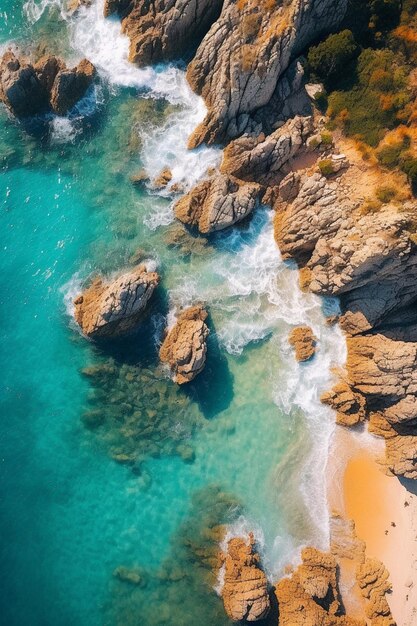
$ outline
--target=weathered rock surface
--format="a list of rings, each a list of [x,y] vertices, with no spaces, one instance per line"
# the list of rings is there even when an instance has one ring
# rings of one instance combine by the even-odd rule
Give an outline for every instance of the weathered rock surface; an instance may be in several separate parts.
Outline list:
[[[206,340],[209,334],[209,330],[205,322],[208,313],[200,306],[194,306],[183,311],[179,316],[174,326],[168,333],[160,349],[160,358],[163,363],[167,363],[170,367],[172,372],[174,381],[180,384],[188,383],[194,379],[204,368],[206,360],[207,348]]]
[[[241,538],[233,538],[228,543],[225,559],[225,566],[224,583],[222,594],[225,610],[230,619],[234,621],[244,620],[250,622],[256,621],[266,617],[270,609],[270,602],[267,578],[260,566],[260,559],[255,550],[253,534],[251,534],[248,542]]]
[[[196,226],[201,233],[208,234],[225,228],[240,221],[249,215],[256,206],[260,190],[259,184],[251,183],[243,183],[234,177],[217,173],[210,178],[199,183],[187,194],[178,201],[174,208],[175,216],[182,222],[191,226]]]
[[[94,80],[96,72],[94,65],[86,59],[83,59],[77,66],[71,69],[61,69],[56,76],[51,91],[50,100],[52,108],[58,115],[63,115],[69,111],[84,95]]]
[[[16,116],[22,118],[39,114],[51,110],[61,115],[66,113],[83,97],[95,78],[95,68],[88,60],[84,59],[73,69],[67,69],[65,63],[59,58],[49,55],[43,57],[33,65],[26,59],[17,57],[15,53],[9,50],[5,52],[0,62],[0,98],[12,112]]]
[[[129,60],[141,66],[182,58],[196,47],[220,13],[222,0],[156,0],[152,2],[145,0],[106,0],[103,15],[107,16],[116,13],[122,18],[122,30],[130,39]]]
[[[341,380],[329,391],[324,392],[321,397],[322,402],[332,407],[336,412],[336,420],[338,424],[345,426],[352,426],[364,420],[366,415],[366,402],[364,397],[359,393],[354,391],[348,382]]]
[[[337,584],[337,561],[331,554],[321,552],[313,548],[307,548],[302,551],[303,562],[290,578],[282,578],[276,586],[275,592],[278,601],[279,621],[279,626],[365,626],[365,621],[354,619],[341,614],[341,607],[339,601],[339,592]]]
[[[294,348],[297,361],[301,362],[306,361],[312,358],[316,351],[317,340],[311,328],[307,326],[301,326],[293,329],[289,336],[289,343]]]
[[[273,133],[267,136],[261,135],[257,137],[245,135],[233,141],[225,148],[221,170],[222,171],[243,180],[268,183],[275,179],[284,165],[298,154],[306,145],[307,139],[313,129],[312,117],[304,117],[297,116],[287,122]]]
[[[96,278],[86,290],[74,300],[75,310],[75,319],[86,336],[92,339],[111,338],[130,332],[137,326],[155,289],[159,282],[159,277],[157,273],[147,271],[145,265],[140,265],[133,270],[122,274],[110,281],[105,281],[101,278]]]
[[[264,129],[253,117],[256,111],[269,104],[279,90],[279,82],[292,61],[308,43],[327,31],[336,27],[344,17],[347,4],[346,0],[294,0],[290,3],[272,3],[267,0],[248,0],[241,2],[226,0],[219,18],[212,26],[200,45],[187,73],[188,79],[194,90],[204,98],[208,111],[206,118],[194,133],[190,143],[193,147],[205,142],[211,143],[233,139],[247,132],[258,134]]]
[[[23,59],[18,59],[16,55],[11,51],[6,51],[0,62],[0,98],[17,117],[24,117],[40,113],[48,108],[48,100],[47,93],[38,79],[33,66]]]
[[[357,568],[357,581],[362,593],[363,597],[367,599],[367,606],[366,613],[372,624],[376,626],[396,626],[391,613],[386,597],[386,593],[391,590],[391,585],[389,581],[389,574],[384,565],[376,559],[367,558],[364,563]]]
[[[348,167],[329,181],[318,172],[311,170],[292,172],[285,177],[274,192],[275,236],[284,259],[294,258],[299,265],[302,287],[321,295],[340,296],[342,313],[340,323],[347,335],[348,356],[345,373],[334,388],[322,396],[322,401],[336,409],[338,423],[351,426],[378,412],[378,434],[386,438],[386,462],[389,470],[401,476],[417,477],[417,378],[416,374],[417,344],[417,272],[417,253],[412,234],[413,218],[417,208],[414,201],[405,201],[401,207],[386,204],[376,212],[363,211],[364,202],[380,179],[363,164]]]

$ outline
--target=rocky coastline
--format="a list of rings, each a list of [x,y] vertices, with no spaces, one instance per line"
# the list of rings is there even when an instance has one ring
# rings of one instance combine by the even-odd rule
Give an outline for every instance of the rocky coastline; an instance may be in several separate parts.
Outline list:
[[[336,372],[336,384],[322,396],[322,401],[334,409],[337,423],[346,428],[366,424],[370,432],[385,440],[385,470],[399,479],[417,479],[417,278],[414,271],[417,264],[417,204],[404,173],[389,174],[402,192],[383,201],[376,211],[373,202],[385,174],[379,163],[365,161],[355,145],[339,131],[325,138],[326,119],[319,110],[306,82],[301,56],[306,47],[341,26],[347,10],[347,0],[295,0],[280,2],[265,0],[158,0],[150,4],[139,0],[105,0],[104,16],[119,15],[122,31],[130,40],[129,60],[141,67],[191,57],[186,74],[192,90],[203,98],[208,112],[189,138],[189,149],[220,143],[224,149],[221,165],[174,203],[174,216],[192,232],[206,237],[249,218],[262,203],[273,211],[275,240],[283,258],[297,263],[302,289],[323,297],[339,297],[342,314],[328,323],[339,323],[346,337],[348,356],[344,370]],[[311,546],[302,550],[300,566],[271,586],[262,567],[253,536],[231,538],[221,559],[224,577],[222,595],[226,613],[233,622],[265,620],[276,626],[366,626],[391,626],[395,624],[387,598],[391,585],[384,563],[368,556],[348,521],[342,537],[333,531],[331,549],[327,554]],[[33,62],[8,50],[0,61],[0,98],[18,119],[47,112],[64,116],[93,84],[97,71],[86,58],[70,70],[62,60],[50,55]],[[74,301],[74,317],[84,336],[95,341],[113,339],[134,332],[142,322],[161,277],[142,264],[109,278],[95,277]],[[209,331],[205,306],[197,305],[180,312],[173,326],[167,330],[158,355],[176,384],[182,385],[204,375]],[[346,616],[337,573],[344,557],[354,562],[356,582],[364,601],[364,616]],[[300,363],[314,358],[317,341],[310,327],[295,327],[288,339]],[[114,576],[137,584],[135,579],[119,569]],[[348,536],[354,548],[354,558],[342,545]],[[162,172],[161,187],[171,180],[169,172]],[[73,11],[89,3],[81,0],[70,5]]]

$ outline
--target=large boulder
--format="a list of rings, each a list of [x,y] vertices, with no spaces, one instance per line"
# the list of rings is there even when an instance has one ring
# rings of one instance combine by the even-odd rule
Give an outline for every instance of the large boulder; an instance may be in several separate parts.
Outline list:
[[[22,57],[18,57],[12,50],[5,52],[0,61],[0,98],[15,116],[22,118],[44,113],[51,110],[60,115],[66,114],[84,95],[94,80],[96,72],[94,66],[87,59],[83,59],[74,69],[68,69],[62,60],[52,55],[45,55],[34,64]]]
[[[83,59],[77,66],[71,69],[61,69],[56,76],[51,91],[50,101],[52,108],[57,114],[62,115],[66,114],[84,95],[94,80],[96,72],[94,65],[86,59]]]
[[[105,17],[117,13],[122,19],[122,30],[130,39],[129,61],[142,66],[178,59],[189,53],[196,47],[220,13],[222,0],[156,0],[152,2],[145,0],[106,0],[104,8]]]
[[[175,216],[182,222],[188,225],[197,227],[201,233],[206,234],[221,230],[240,221],[249,215],[254,209],[257,203],[260,190],[259,185],[252,183],[245,183],[233,177],[223,174],[216,173],[210,178],[199,183],[187,194],[178,201],[174,208]]]
[[[301,326],[293,329],[289,336],[289,343],[294,348],[297,361],[302,362],[310,360],[314,355],[316,351],[317,340],[311,328],[307,326]]]
[[[266,617],[270,609],[270,602],[267,578],[260,566],[260,559],[255,549],[254,537],[251,533],[248,541],[242,538],[234,538],[228,541],[225,562],[224,583],[222,594],[225,610],[229,618],[234,621],[244,620],[250,622],[256,621]]]
[[[242,180],[267,183],[275,180],[280,172],[281,168],[305,148],[307,139],[313,130],[312,118],[296,116],[274,132],[266,137],[263,135],[256,137],[246,135],[233,141],[225,148],[221,170]]]
[[[6,51],[0,61],[0,98],[16,117],[25,117],[41,113],[48,109],[49,105],[48,93],[37,77],[34,67],[23,58],[19,58],[11,51]]]
[[[234,0],[225,0],[220,16],[204,38],[188,68],[187,75],[192,88],[204,98],[208,111],[206,118],[195,131],[190,141],[191,146],[197,146],[204,142],[211,143],[233,139],[247,132],[264,131],[254,118],[257,111],[269,104],[280,91],[279,83],[291,62],[310,42],[338,26],[346,13],[347,0],[293,0],[289,2],[271,2],[267,0],[247,0],[241,3]]]
[[[207,348],[206,340],[209,334],[209,330],[205,322],[208,313],[200,306],[194,306],[183,311],[179,316],[175,324],[168,333],[160,349],[160,358],[162,362],[168,364],[173,375],[173,380],[179,384],[187,383],[193,380],[204,368],[206,360]]]
[[[142,264],[130,271],[122,274],[109,281],[105,281],[100,277],[96,278],[86,290],[74,300],[75,309],[74,316],[82,331],[86,336],[92,339],[109,338],[116,337],[130,332],[136,328],[159,281],[158,273],[147,271],[146,266]]]

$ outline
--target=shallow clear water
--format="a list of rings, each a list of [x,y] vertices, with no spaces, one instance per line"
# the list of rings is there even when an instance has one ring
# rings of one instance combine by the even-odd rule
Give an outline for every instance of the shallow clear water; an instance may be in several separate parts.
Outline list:
[[[0,42],[43,38],[53,49],[58,42],[73,59],[86,54],[99,65],[103,86],[69,117],[25,127],[0,110],[1,303],[1,554],[4,573],[0,611],[3,623],[10,625],[80,624],[227,624],[209,567],[220,539],[216,526],[227,522],[229,534],[255,528],[271,580],[308,540],[326,546],[328,530],[324,483],[326,452],[332,429],[332,414],[318,403],[319,392],[329,384],[331,364],[344,360],[344,346],[338,331],[325,325],[320,301],[299,292],[296,272],[283,264],[273,240],[271,214],[261,208],[248,224],[208,241],[193,238],[173,224],[170,200],[133,187],[128,177],[143,166],[155,177],[166,164],[174,169],[174,181],[190,187],[220,156],[215,149],[186,153],[186,137],[204,113],[203,104],[189,91],[180,68],[134,69],[125,60],[127,42],[120,36],[117,23],[100,19],[100,3],[69,21],[61,19],[59,0],[29,2],[29,15],[20,3],[2,0],[0,15]],[[91,271],[112,272],[132,263],[132,255],[156,262],[164,280],[146,327],[129,341],[99,351],[81,337],[71,321],[71,298]],[[186,389],[177,389],[158,366],[157,351],[165,316],[170,318],[178,307],[198,300],[207,302],[211,315],[210,357],[204,374]],[[291,326],[308,322],[321,340],[316,360],[303,366],[297,365],[286,341]],[[116,579],[112,574],[119,565],[140,570],[140,586]],[[92,427],[90,416],[100,416],[101,425]],[[35,15],[32,8],[47,7]]]

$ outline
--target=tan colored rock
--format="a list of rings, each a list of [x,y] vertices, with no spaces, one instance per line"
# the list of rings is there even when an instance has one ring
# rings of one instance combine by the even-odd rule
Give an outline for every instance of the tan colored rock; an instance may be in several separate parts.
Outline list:
[[[351,385],[365,396],[386,406],[387,400],[391,403],[417,393],[417,343],[398,341],[392,340],[381,334],[347,337],[348,356],[346,367]]]
[[[204,368],[206,360],[207,348],[206,341],[210,331],[205,323],[207,317],[207,313],[201,306],[194,306],[183,311],[179,316],[174,326],[168,333],[160,349],[160,358],[163,363],[167,363],[170,367],[173,376],[173,380],[179,384],[187,383],[193,380]]]
[[[116,12],[122,19],[122,30],[130,38],[129,60],[139,66],[143,66],[179,59],[194,49],[198,44],[220,12],[221,0],[155,0],[151,3],[144,0],[105,0],[104,13],[106,17]]]
[[[66,114],[85,94],[95,77],[95,68],[88,60],[84,59],[72,70],[68,69],[62,60],[54,56],[49,55],[43,56],[34,66],[22,57],[18,58],[12,51],[7,51],[3,56],[0,62],[0,98],[17,117],[27,117],[47,112],[51,109],[61,115]]]
[[[336,422],[341,425],[346,426],[352,426],[365,420],[366,412],[366,402],[364,397],[358,392],[354,392],[351,386],[345,381],[341,380],[329,391],[323,393],[320,399],[325,404],[336,410]]]
[[[207,234],[223,229],[240,221],[249,215],[254,209],[258,201],[260,186],[254,183],[243,183],[237,179],[223,174],[217,174],[199,183],[187,194],[178,201],[174,208],[175,216],[182,222],[188,225],[197,227],[201,233]]]
[[[262,134],[258,137],[244,136],[231,142],[225,149],[221,166],[221,171],[243,180],[268,184],[276,179],[282,167],[306,147],[306,142],[313,129],[312,117],[297,117],[291,119],[273,133],[266,137]]]
[[[140,265],[133,270],[124,273],[109,281],[105,281],[101,278],[96,278],[86,290],[74,300],[75,310],[74,316],[82,331],[86,336],[92,339],[110,338],[125,334],[133,330],[140,320],[155,289],[159,282],[159,277],[157,273],[147,271],[145,265]]]
[[[383,564],[376,559],[367,558],[363,564],[358,566],[356,575],[358,584],[361,590],[362,596],[368,600],[367,607],[367,617],[372,620],[372,624],[376,626],[396,626],[391,613],[386,597],[386,593],[390,591],[392,587],[389,581],[389,573]]]
[[[293,329],[289,336],[289,343],[294,348],[297,361],[302,362],[306,361],[312,358],[316,351],[317,340],[311,328],[307,326],[301,326]]]
[[[337,584],[337,562],[331,554],[321,552],[313,548],[306,548],[302,553],[303,562],[291,577],[281,579],[276,586],[275,591],[278,603],[279,621],[279,626],[366,626],[365,620],[354,619],[344,615],[340,615],[341,609],[339,602],[339,592]]]
[[[153,182],[153,186],[157,189],[161,189],[167,186],[172,179],[172,171],[167,167],[165,168],[164,168]]]
[[[280,85],[291,62],[309,43],[327,31],[336,27],[344,17],[347,4],[345,0],[293,0],[287,3],[272,3],[265,0],[248,0],[244,2],[225,0],[220,17],[212,26],[200,45],[194,58],[188,67],[187,76],[192,88],[204,98],[208,111],[206,118],[193,134],[190,141],[192,148],[204,143],[213,143],[230,140],[246,133],[257,134],[265,130],[255,117],[259,110],[273,103],[275,110],[280,106]]]
[[[50,100],[52,108],[57,114],[62,115],[66,114],[84,95],[93,82],[96,74],[95,66],[87,59],[83,59],[77,66],[72,69],[62,69],[57,74],[52,87]]]
[[[255,542],[252,534],[249,535],[249,542],[241,538],[236,538],[229,540],[225,560],[224,584],[222,594],[225,610],[229,618],[234,621],[244,620],[250,622],[256,621],[266,617],[270,609],[270,602],[267,579],[265,574],[260,567],[260,560],[254,546]]]

